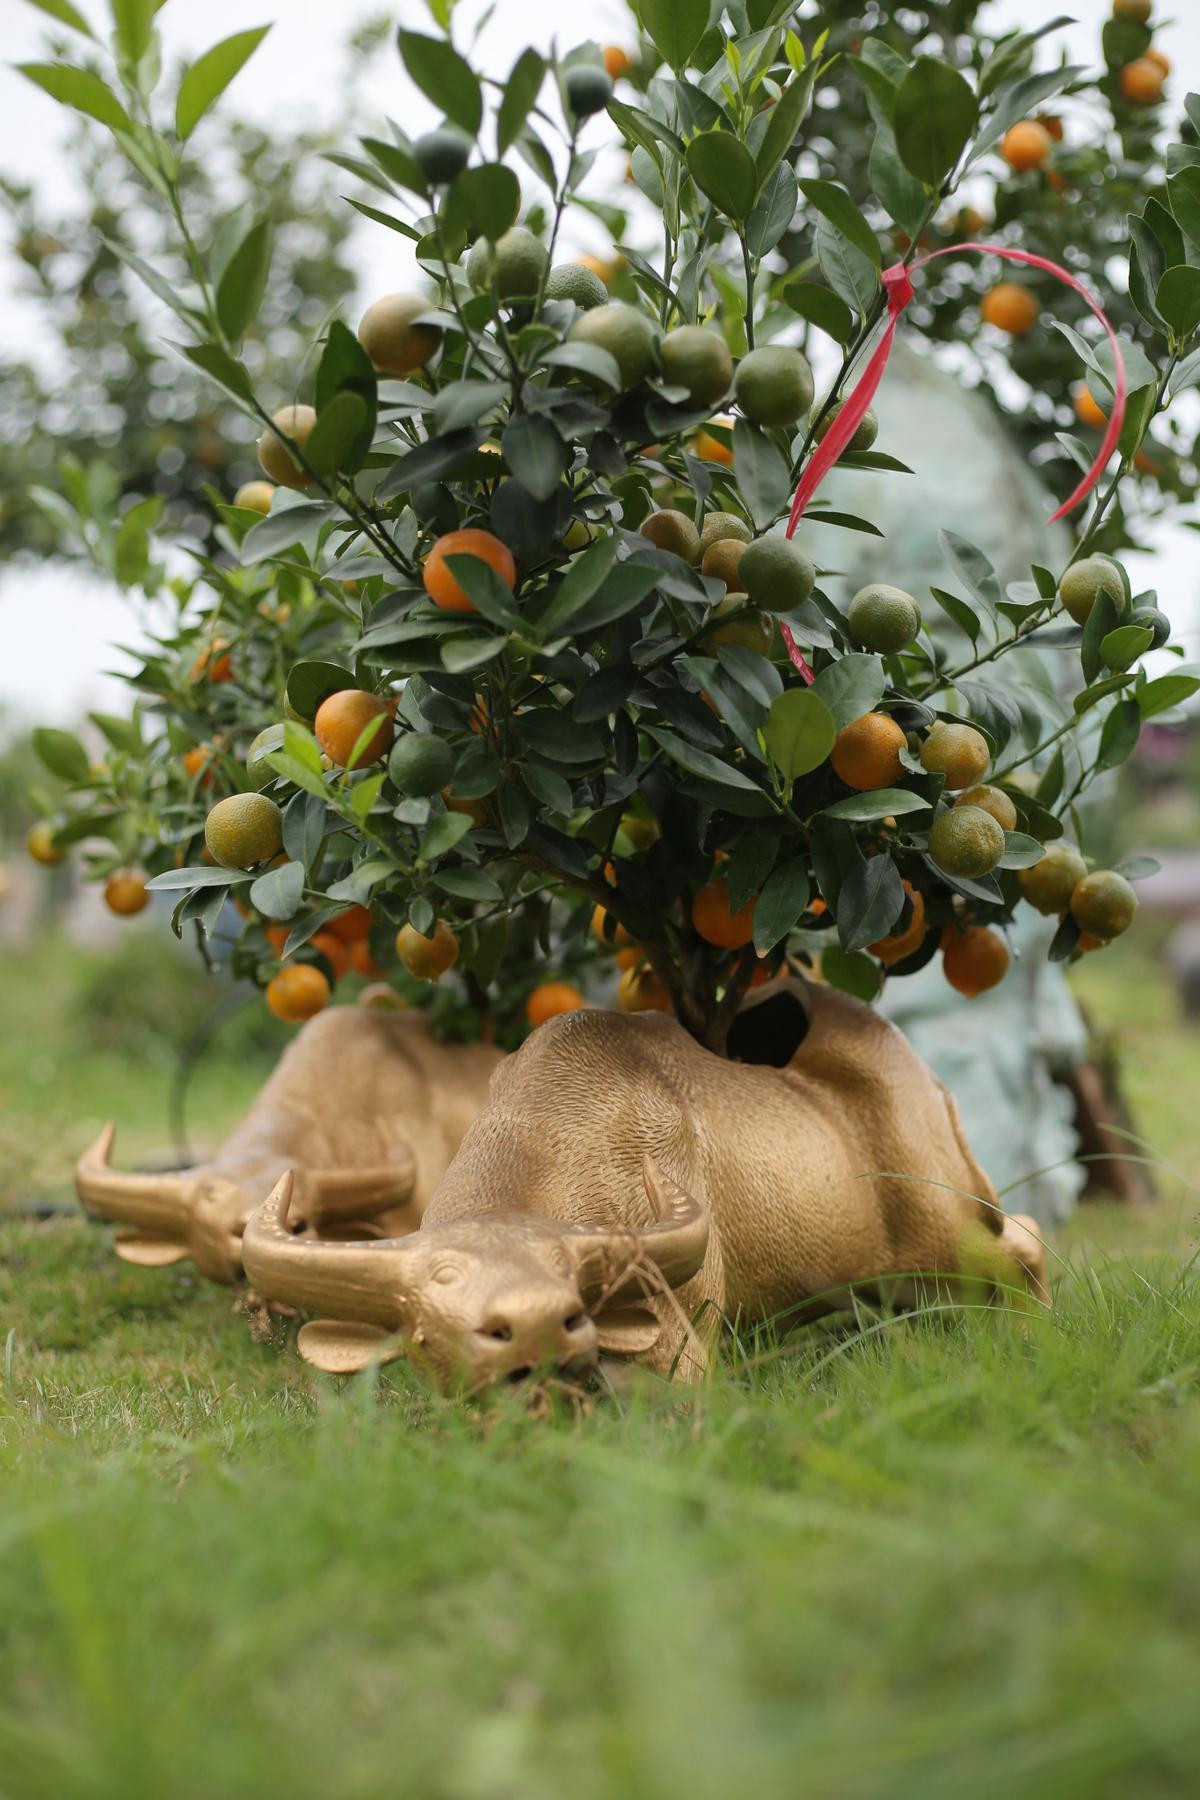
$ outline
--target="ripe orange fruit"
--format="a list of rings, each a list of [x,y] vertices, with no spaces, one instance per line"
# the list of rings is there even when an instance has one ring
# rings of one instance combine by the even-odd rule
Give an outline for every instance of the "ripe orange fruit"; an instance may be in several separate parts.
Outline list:
[[[1152,10],[1152,0],[1113,0],[1112,10],[1114,17],[1128,19],[1138,24],[1148,23]]]
[[[487,824],[487,811],[485,803],[482,799],[470,798],[462,798],[454,795],[450,789],[442,789],[441,796],[447,809],[470,817],[477,828]]]
[[[322,930],[315,933],[309,941],[312,947],[321,954],[333,969],[335,981],[341,979],[350,967],[350,947],[328,930]]]
[[[734,914],[730,908],[728,881],[717,877],[699,890],[693,899],[691,911],[692,922],[698,934],[708,943],[729,950],[742,948],[751,941],[753,935],[754,913],[757,896],[753,896]]]
[[[323,1010],[330,998],[330,985],[324,974],[312,964],[297,964],[285,968],[268,983],[266,990],[267,1005],[275,1016],[286,1023],[302,1023]]]
[[[216,863],[227,868],[247,869],[271,861],[282,849],[282,816],[279,808],[269,797],[256,793],[242,793],[229,796],[218,802],[208,813],[205,824],[206,849]]]
[[[604,46],[603,57],[605,69],[611,80],[616,81],[622,78],[633,65],[633,59],[623,47],[615,45]]]
[[[436,980],[455,964],[459,951],[459,941],[456,934],[446,922],[438,919],[431,936],[427,937],[409,923],[401,927],[396,938],[397,955],[411,974],[421,980]]]
[[[274,490],[273,485],[264,481],[254,480],[243,484],[236,492],[232,504],[236,507],[257,512],[262,515],[269,514]]]
[[[1146,51],[1142,60],[1153,63],[1160,68],[1165,78],[1170,74],[1172,65],[1166,55],[1158,49],[1152,48]]]
[[[525,1004],[525,1015],[530,1025],[535,1028],[561,1014],[581,1009],[586,1005],[584,997],[576,987],[564,981],[551,981],[540,984],[528,997]]]
[[[265,427],[257,442],[257,453],[264,472],[275,484],[302,490],[311,486],[312,479],[293,457],[276,432],[293,441],[302,453],[316,423],[317,414],[310,405],[284,406],[273,415],[275,431]]]
[[[121,870],[113,873],[107,880],[104,891],[105,902],[113,913],[123,917],[133,916],[139,913],[148,905],[150,897],[146,884],[145,876],[138,870]]]
[[[1112,870],[1097,870],[1083,876],[1073,889],[1070,900],[1070,912],[1083,932],[1106,943],[1125,932],[1133,922],[1138,904],[1134,889],[1124,877]]]
[[[747,547],[739,538],[717,539],[704,552],[701,561],[701,574],[715,576],[723,581],[728,592],[745,592],[745,585],[739,575],[739,565],[743,554]]]
[[[921,946],[925,936],[925,898],[906,878],[902,884],[912,903],[912,917],[907,928],[900,932],[892,933],[869,947],[870,952],[888,967],[911,955]]]
[[[970,805],[978,807],[990,814],[1005,832],[1016,831],[1018,821],[1017,809],[1010,797],[1000,789],[989,785],[981,785],[968,788],[957,795],[953,804],[957,807]]]
[[[1103,428],[1107,423],[1107,415],[1096,401],[1085,383],[1080,383],[1074,391],[1074,405],[1077,416],[1082,423],[1093,428]]]
[[[985,322],[1013,336],[1027,335],[1036,325],[1040,312],[1039,302],[1028,288],[1013,282],[999,282],[985,295],[981,304],[981,316]]]
[[[232,658],[227,649],[228,639],[217,637],[197,658],[189,672],[189,680],[194,682],[207,678],[214,686],[232,681],[234,673]]]
[[[1126,98],[1139,104],[1152,105],[1158,102],[1161,97],[1166,78],[1166,72],[1158,61],[1144,55],[1121,69],[1118,79],[1120,90]]]
[[[617,967],[623,970],[635,969],[643,958],[644,953],[641,946],[635,943],[616,949],[614,960]]]
[[[1073,846],[1060,841],[1047,845],[1044,856],[1037,863],[1019,871],[1018,882],[1022,896],[1037,911],[1046,916],[1060,914],[1068,907],[1075,887],[1087,874],[1087,866],[1082,854]]]
[[[950,984],[965,997],[975,997],[998,984],[1007,973],[1011,959],[1007,944],[1001,935],[987,927],[971,926],[953,939],[943,951],[943,971]]]
[[[927,772],[944,774],[947,790],[963,789],[981,782],[990,761],[990,751],[986,738],[972,726],[942,720],[936,722],[930,730],[921,748],[921,763]]]
[[[733,461],[733,450],[715,438],[701,427],[697,432],[692,445],[695,454],[701,458],[723,466],[731,466]],[[729,415],[718,415],[712,422],[719,426],[732,429],[734,421]]]
[[[377,370],[400,376],[406,375],[428,362],[440,344],[442,332],[435,326],[413,322],[433,309],[435,304],[429,297],[407,294],[393,294],[373,302],[364,313],[358,329],[358,339]]]
[[[196,746],[183,753],[181,760],[185,772],[191,780],[200,777],[205,785],[210,785],[212,778],[211,773],[204,773],[208,763],[215,758],[215,748],[207,746]]]
[[[905,734],[895,720],[883,713],[871,712],[851,722],[837,733],[830,759],[834,771],[847,785],[860,791],[889,787],[903,775],[899,752],[906,744]]]
[[[286,942],[290,933],[290,926],[278,923],[268,923],[265,928],[265,936],[278,957],[282,959]]]
[[[354,905],[331,920],[325,928],[344,943],[356,943],[366,939],[370,931],[371,917],[369,910],[362,905]]]
[[[67,852],[56,844],[52,828],[47,823],[40,823],[33,826],[26,835],[25,846],[28,853],[34,861],[44,866],[52,866],[62,862],[65,858]]]
[[[649,967],[627,969],[622,976],[617,993],[618,1009],[625,1014],[651,1010],[664,1011],[671,1010],[670,996],[657,974]]]
[[[424,564],[423,578],[426,591],[439,608],[454,612],[476,612],[474,604],[446,564],[446,557],[459,555],[475,557],[487,564],[511,591],[516,584],[516,566],[511,552],[493,533],[477,528],[463,528],[445,534],[437,540]]]
[[[368,980],[377,980],[382,973],[372,957],[369,942],[364,939],[351,943],[348,948],[349,967],[352,971]]]
[[[1063,142],[1064,134],[1063,121],[1059,115],[1038,115],[1035,122],[1043,127],[1055,143]]]
[[[1044,124],[1034,120],[1025,120],[1015,125],[1005,134],[1001,147],[1001,154],[1015,172],[1027,172],[1041,167],[1052,153],[1053,139]]]
[[[387,703],[381,696],[358,689],[345,689],[331,695],[323,701],[318,709],[314,723],[315,734],[321,749],[338,768],[361,767],[381,759],[390,747],[393,737],[393,723]],[[379,721],[378,728],[355,757],[355,746],[374,719]]]
[[[607,912],[603,906],[597,904],[593,912],[591,926],[593,934],[605,948],[628,946],[633,943],[632,936],[623,925],[616,922],[612,934],[606,934]]]

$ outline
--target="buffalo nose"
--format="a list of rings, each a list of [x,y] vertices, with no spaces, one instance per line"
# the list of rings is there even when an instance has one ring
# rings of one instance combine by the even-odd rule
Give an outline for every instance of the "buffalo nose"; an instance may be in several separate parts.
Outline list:
[[[526,1298],[509,1306],[494,1306],[474,1333],[478,1351],[497,1377],[516,1382],[547,1364],[580,1366],[595,1361],[597,1346],[595,1324],[577,1300],[548,1306],[534,1306]]]

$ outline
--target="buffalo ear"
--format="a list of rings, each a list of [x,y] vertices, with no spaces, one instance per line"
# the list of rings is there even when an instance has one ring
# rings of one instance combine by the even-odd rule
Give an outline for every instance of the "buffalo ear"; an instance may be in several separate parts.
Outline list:
[[[187,1259],[190,1254],[188,1247],[178,1239],[144,1233],[132,1232],[117,1236],[114,1247],[117,1255],[127,1262],[146,1267],[163,1267]]]
[[[301,1327],[297,1340],[297,1346],[303,1359],[328,1374],[348,1374],[358,1372],[375,1362],[382,1364],[394,1360],[403,1354],[403,1346],[392,1333],[377,1325],[326,1319],[309,1321]]]
[[[661,1322],[650,1308],[635,1304],[612,1305],[602,1310],[595,1318],[598,1346],[600,1350],[618,1354],[633,1355],[653,1349],[662,1332]]]

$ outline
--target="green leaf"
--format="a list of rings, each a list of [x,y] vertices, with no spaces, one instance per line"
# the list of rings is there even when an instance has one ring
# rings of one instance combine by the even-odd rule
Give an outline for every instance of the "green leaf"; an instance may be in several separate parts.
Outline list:
[[[896,97],[893,125],[898,153],[905,168],[930,188],[937,187],[951,170],[970,137],[978,118],[978,104],[975,94],[962,75],[947,63],[930,57],[918,57],[902,83]]]
[[[476,901],[499,901],[503,896],[503,890],[493,878],[480,869],[464,868],[439,870],[433,878],[442,891],[459,898]]]
[[[1123,670],[1128,668],[1152,646],[1154,633],[1152,629],[1134,624],[1128,624],[1111,631],[1102,638],[1099,646],[1101,658],[1106,666],[1114,670]]]
[[[618,540],[613,536],[601,540],[574,558],[558,588],[554,591],[549,605],[541,620],[542,628],[547,634],[556,632],[570,620],[598,590],[615,564],[619,548]]]
[[[218,282],[216,293],[217,314],[226,337],[237,343],[256,316],[265,291],[270,269],[271,237],[269,221],[263,220],[252,226],[230,258]]]
[[[520,413],[510,419],[501,436],[501,449],[512,474],[522,487],[537,500],[547,500],[557,487],[572,461],[572,447],[565,443],[550,419],[543,414]]]
[[[27,2],[46,15],[89,37],[94,36],[86,20],[68,0],[27,0]]]
[[[631,612],[651,594],[662,578],[662,571],[654,564],[629,561],[614,566],[604,577],[598,588],[574,611],[566,628],[572,636],[596,632],[604,626]]]
[[[240,71],[270,29],[269,25],[236,33],[218,43],[199,57],[183,75],[176,100],[176,132],[181,140],[186,140],[204,115],[212,106]]]
[[[1096,771],[1111,769],[1125,761],[1135,748],[1140,734],[1142,714],[1136,697],[1117,700],[1103,723],[1095,764]]]
[[[869,156],[869,173],[872,187],[879,200],[892,219],[912,236],[916,235],[924,219],[927,197],[924,185],[904,167],[900,159],[893,132],[890,128],[876,128]]]
[[[868,822],[888,817],[895,817],[928,809],[932,803],[921,795],[902,789],[889,788],[852,795],[823,809],[823,816],[857,822]]]
[[[533,106],[545,76],[546,64],[541,55],[533,48],[526,48],[519,56],[510,74],[497,115],[497,155],[502,158],[518,137]]]
[[[789,464],[772,439],[762,428],[739,416],[733,429],[734,471],[738,488],[757,526],[764,528],[778,515],[787,503],[791,486],[791,476]]]
[[[906,896],[898,870],[889,854],[865,858],[841,885],[836,908],[836,923],[841,946],[848,952],[860,951],[887,935],[903,910]]]
[[[285,921],[293,917],[300,906],[305,883],[304,865],[298,861],[288,861],[258,877],[251,886],[248,897],[250,903],[256,910],[273,919]]]
[[[821,950],[821,977],[833,987],[868,1003],[876,998],[882,985],[882,978],[879,966],[872,958],[860,952],[847,952],[836,944],[830,944]]]
[[[1124,859],[1116,865],[1115,872],[1132,882],[1141,879],[1146,879],[1158,873],[1162,867],[1161,862],[1153,856],[1143,855]]]
[[[429,862],[453,849],[472,827],[471,816],[454,811],[446,811],[433,818],[421,838],[417,854],[419,862]]]
[[[115,132],[133,134],[133,122],[117,97],[97,75],[88,70],[74,68],[64,64],[46,64],[31,63],[18,65],[20,73],[56,100],[95,119]]]
[[[775,869],[764,884],[755,905],[753,921],[753,941],[755,949],[761,954],[766,953],[790,932],[808,905],[811,885],[806,864],[802,858],[796,858]]]
[[[349,203],[356,211],[375,222],[395,231],[413,242],[420,242],[422,234],[406,222],[356,199],[349,197]]]
[[[433,428],[438,433],[454,430],[468,424],[473,424],[495,409],[510,391],[507,383],[464,379],[447,383],[439,389],[432,411]]]
[[[1085,681],[1090,684],[1096,681],[1103,666],[1100,644],[1106,637],[1115,632],[1119,617],[1117,608],[1107,590],[1101,590],[1097,595],[1083,629],[1080,650],[1081,665]]]
[[[308,660],[295,663],[288,674],[285,691],[289,706],[298,718],[312,722],[323,700],[336,692],[364,686],[348,668],[325,661]],[[317,773],[320,769],[318,754],[315,766]],[[294,752],[294,745],[289,741],[287,748]]]
[[[818,67],[814,60],[787,85],[769,114],[767,125],[757,152],[756,163],[759,186],[764,185],[774,170],[791,150],[810,105]]]
[[[301,503],[274,511],[248,530],[239,547],[240,560],[247,567],[269,559],[307,539],[314,543],[321,528],[332,516],[333,508],[327,503]]]
[[[89,712],[88,717],[115,749],[127,755],[138,755],[145,749],[137,709],[131,719],[96,711]]]
[[[507,639],[501,636],[484,636],[475,635],[445,638],[440,645],[440,658],[443,667],[450,673],[461,673],[481,667],[505,650]]]
[[[729,132],[719,130],[701,134],[689,143],[686,154],[687,167],[697,186],[722,214],[734,221],[742,221],[752,211],[759,186],[758,175],[753,157],[743,144]]]
[[[644,28],[664,58],[677,73],[684,69],[708,27],[710,9],[709,0],[638,0],[637,10]]]
[[[401,29],[398,33],[399,50],[409,75],[416,85],[444,114],[473,138],[477,135],[482,120],[483,102],[479,81],[467,63],[448,42]]]
[[[303,791],[292,798],[283,810],[283,845],[287,856],[306,870],[312,870],[324,840],[328,812],[324,800]]]
[[[794,280],[785,286],[781,297],[784,303],[799,317],[815,325],[843,346],[848,341],[854,326],[854,315],[847,303],[830,289],[815,283]]]
[[[446,228],[452,236],[459,234],[467,241],[482,235],[494,242],[512,226],[518,215],[520,204],[520,185],[513,171],[499,164],[481,164],[464,170],[456,177],[447,194],[443,209]]]
[[[828,706],[836,729],[840,729],[874,709],[882,698],[886,687],[886,678],[881,657],[862,653],[850,653],[832,663],[817,675],[812,688]]]
[[[768,754],[785,781],[790,782],[823,764],[832,750],[836,732],[833,716],[824,700],[810,688],[795,687],[785,690],[771,704],[764,730],[764,740]]]
[[[459,553],[445,558],[445,565],[481,615],[491,623],[512,630],[522,628],[523,621],[515,608],[511,590],[491,567],[479,557]]]
[[[997,606],[1001,597],[999,585],[992,565],[982,551],[952,531],[943,529],[939,533],[939,541],[946,557],[970,594],[989,617],[995,619]]]
[[[1157,238],[1144,218],[1131,213],[1128,218],[1130,241],[1129,288],[1131,298],[1144,319],[1154,327],[1160,328],[1163,323],[1155,305],[1153,297],[1166,266],[1165,257]]]
[[[1178,705],[1200,690],[1200,678],[1189,674],[1166,674],[1146,683],[1137,689],[1135,697],[1143,718],[1153,717]]]
[[[656,740],[672,759],[687,771],[703,779],[727,787],[762,793],[759,785],[735,767],[688,743],[661,727],[647,729],[647,735]]]
[[[121,57],[130,64],[136,64],[148,49],[152,40],[154,14],[162,0],[110,0],[115,29],[115,41]]]
[[[325,414],[336,397],[353,395],[362,403],[363,415],[357,436],[346,451],[341,466],[352,472],[359,467],[369,451],[374,435],[377,412],[377,378],[371,360],[353,332],[341,321],[335,320],[330,325],[315,380],[314,403],[319,416],[318,432]],[[306,453],[312,458],[312,437]]]
[[[368,421],[367,408],[363,399],[356,394],[344,392],[335,396],[319,415],[305,447],[305,459],[318,474],[353,473],[356,466],[354,451],[361,448],[364,426]]]
[[[882,265],[882,258],[877,238],[859,209],[844,188],[832,182],[818,179],[802,179],[799,183],[800,189],[808,200],[835,228],[846,239],[879,269]]]
[[[599,346],[585,343],[565,343],[547,352],[541,358],[542,364],[553,367],[563,367],[596,379],[617,393],[623,384],[619,365],[613,355]]]
[[[879,277],[875,263],[854,247],[823,215],[818,221],[814,234],[814,246],[821,270],[832,289],[861,318],[871,310],[879,288]]]
[[[982,628],[982,619],[956,594],[950,594],[942,587],[930,587],[930,592],[948,618],[953,620],[961,632],[965,632],[973,643],[978,643]]]
[[[176,346],[183,356],[236,398],[246,404],[252,403],[254,398],[253,387],[248,373],[241,363],[214,343],[192,346]]]
[[[1189,337],[1200,324],[1200,268],[1180,264],[1166,269],[1159,283],[1155,297],[1155,306],[1160,315],[1179,337]]]
[[[64,730],[43,727],[34,730],[32,737],[33,747],[39,759],[50,772],[70,783],[86,782],[90,774],[90,763],[84,747],[74,735]]]
[[[1168,179],[1167,192],[1170,209],[1184,234],[1194,244],[1200,245],[1200,167],[1193,166],[1182,170]]]
[[[409,152],[396,144],[365,135],[360,142],[392,184],[425,196],[428,192],[428,182],[420,166]]]
[[[764,185],[758,200],[746,221],[747,244],[753,256],[761,258],[772,250],[791,226],[795,216],[798,191],[796,179],[789,165],[780,163]]]
[[[1018,831],[1005,832],[1005,850],[998,866],[1005,869],[1020,869],[1030,867],[1041,861],[1045,854],[1044,846],[1034,837]]]
[[[148,890],[156,892],[191,890],[207,887],[225,887],[251,881],[253,877],[249,873],[204,865],[194,865],[165,871],[151,878],[146,884]]]

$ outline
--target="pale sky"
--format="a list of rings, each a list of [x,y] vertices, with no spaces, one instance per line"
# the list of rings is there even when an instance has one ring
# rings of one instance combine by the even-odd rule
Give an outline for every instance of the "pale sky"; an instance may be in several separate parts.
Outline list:
[[[123,710],[130,691],[102,674],[118,660],[109,646],[137,638],[139,621],[131,602],[83,572],[55,565],[0,574],[0,611],[6,655],[0,660],[0,705],[30,722],[72,722],[87,707]],[[386,9],[367,0],[269,0],[248,9],[245,0],[168,0],[158,18],[169,61],[194,54],[234,31],[274,19],[275,27],[229,92],[234,109],[268,119],[284,102],[293,116],[301,107],[315,119],[336,115],[329,88],[352,24]],[[6,62],[0,69],[0,170],[35,183],[52,204],[70,197],[74,176],[63,150],[64,114],[8,66],[39,57],[49,20],[21,0],[0,0]],[[489,68],[504,74],[526,42],[548,47],[554,35],[565,50],[586,33],[602,42],[630,41],[629,16],[622,0],[590,0],[586,9],[551,0],[499,0],[481,39],[481,53]],[[1195,625],[1195,537],[1176,524],[1159,531],[1156,556],[1129,558],[1135,589],[1157,584],[1165,609]],[[1155,39],[1175,64],[1170,93],[1177,107],[1189,87],[1200,88],[1200,11],[1195,0],[1178,0],[1179,10],[1192,16],[1162,25]],[[410,132],[436,121],[431,107],[411,89],[396,59],[383,56],[367,90],[369,102],[398,115]],[[366,294],[404,284],[395,235],[365,226],[351,237]],[[0,256],[0,324],[7,346],[38,354],[38,308],[16,298],[16,259]],[[1099,27],[1111,10],[1110,0],[1073,0],[1076,24],[1056,36],[1080,63],[1097,61]],[[988,24],[1028,27],[1046,14],[1042,0],[992,0]],[[605,248],[600,225],[584,215],[563,240],[568,251]],[[463,43],[486,8],[482,0],[463,0],[456,12],[456,35]],[[429,15],[420,0],[404,0],[393,16],[415,29],[429,29]],[[75,0],[96,25],[107,15],[101,0]],[[820,7],[808,0],[801,13],[817,18]],[[603,118],[589,128],[598,140],[607,128]]]

